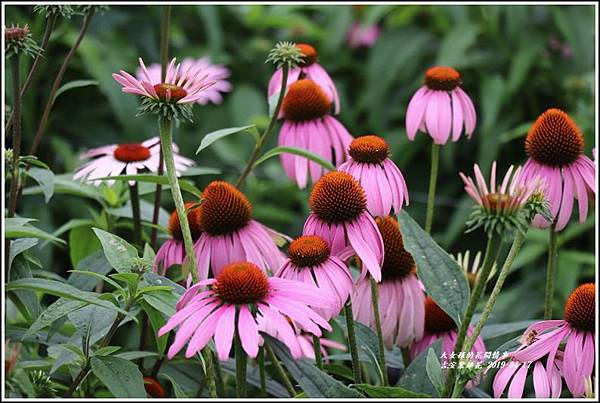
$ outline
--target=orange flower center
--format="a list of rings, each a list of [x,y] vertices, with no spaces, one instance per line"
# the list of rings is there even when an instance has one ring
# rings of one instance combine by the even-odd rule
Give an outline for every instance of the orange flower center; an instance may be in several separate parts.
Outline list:
[[[564,112],[558,109],[549,109],[540,115],[532,126],[527,135],[525,142],[525,150],[528,156],[541,164],[556,167],[561,167],[569,164],[575,161],[583,151],[584,144],[584,140],[580,130],[572,119]]]
[[[451,67],[441,66],[436,66],[427,70],[425,74],[425,84],[429,89],[436,90],[450,91],[462,84],[460,73]]]
[[[358,182],[350,175],[346,173],[334,171],[328,173],[321,177],[314,186],[309,201],[312,211],[322,220],[329,223],[341,223],[351,221],[355,219],[365,210],[366,204],[366,199],[364,191]]]
[[[144,146],[139,143],[132,143],[128,144],[124,144],[120,145],[114,150],[113,154],[116,159],[123,162],[136,162],[143,161],[149,159],[151,154],[149,148]]]
[[[456,329],[456,325],[450,316],[445,313],[430,296],[425,299],[425,330],[431,334],[442,333]]]
[[[580,286],[573,291],[567,300],[564,310],[564,318],[573,328],[584,331],[593,331],[595,328],[595,283],[588,283]]]
[[[195,202],[189,202],[184,204],[187,211],[187,216],[190,228],[191,233],[193,240],[197,240],[200,236],[202,232],[199,223],[198,216],[198,209],[196,208],[191,209],[199,203]],[[168,229],[172,237],[177,240],[182,241],[183,239],[179,217],[176,210],[171,213],[168,224]]]
[[[247,262],[236,262],[225,266],[217,277],[212,289],[224,302],[235,304],[246,304],[255,303],[262,300],[268,294],[269,288],[269,284],[266,275],[254,264]]]
[[[365,163],[379,163],[385,160],[388,156],[389,150],[387,142],[381,137],[374,135],[364,135],[353,140],[349,148],[349,153],[355,161]]]
[[[252,205],[243,193],[229,183],[222,181],[212,181],[205,189],[202,194],[203,201],[198,211],[198,221],[202,230],[213,236],[228,234],[232,233],[246,226],[251,219],[252,213]]]
[[[296,45],[296,46],[300,51],[303,55],[303,66],[309,66],[316,62],[318,55],[316,49],[312,46],[308,44],[302,43]]]
[[[154,398],[165,398],[165,391],[161,384],[155,379],[150,377],[143,377],[144,385],[147,394]]]
[[[326,242],[318,236],[306,235],[307,236],[302,236],[291,242],[288,248],[288,254],[293,264],[299,267],[313,267],[325,262],[330,255],[330,249]]]
[[[285,119],[293,121],[301,121],[317,119],[326,115],[331,108],[331,103],[327,96],[321,87],[313,81],[308,79],[299,79],[288,87],[287,93],[284,99],[282,106]]]
[[[378,226],[383,239],[385,255],[382,270],[382,277],[383,281],[398,280],[405,278],[415,272],[415,263],[411,254],[404,249],[402,237],[397,220],[391,216],[386,217],[377,217],[375,220]]]
[[[5,28],[5,40],[8,42],[20,40],[24,39],[29,33],[29,28],[27,24],[23,27],[17,26],[13,26],[9,28]]]
[[[177,86],[178,85],[164,83],[160,83],[153,86],[158,96],[162,100],[167,100],[167,93],[170,92],[170,101],[175,102],[187,96],[187,91],[181,87]]]

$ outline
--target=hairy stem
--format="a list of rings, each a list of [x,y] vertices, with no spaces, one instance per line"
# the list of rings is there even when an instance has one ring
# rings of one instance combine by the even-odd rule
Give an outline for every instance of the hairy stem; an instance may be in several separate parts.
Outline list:
[[[554,225],[549,228],[549,239],[548,260],[547,269],[546,286],[544,310],[544,320],[548,320],[552,318],[552,314],[554,298],[554,292],[556,271],[556,267],[558,256],[558,235]]]
[[[312,335],[313,348],[314,350],[316,367],[323,371],[323,364],[321,352],[321,345],[319,337],[315,335]]]
[[[215,377],[215,368],[214,364],[215,360],[213,360],[213,354],[209,347],[205,347],[202,351],[202,355],[203,355],[206,366],[205,380],[208,387],[209,396],[212,398],[218,398],[217,393]]]
[[[139,194],[138,185],[136,181],[133,185],[129,185],[130,195],[132,210],[133,229],[134,235],[134,243],[139,246],[142,246],[142,230],[141,225],[140,202]]]
[[[439,157],[440,146],[433,142],[431,150],[431,163],[430,178],[428,194],[426,215],[425,230],[427,233],[431,233],[432,226],[433,222],[433,218],[435,206],[435,197],[438,173]]]
[[[264,346],[266,350],[270,360],[276,371],[282,379],[284,385],[291,397],[293,397],[296,395],[296,391],[293,385],[281,364],[272,350],[268,346]]]
[[[31,155],[35,155],[46,128],[56,93],[62,81],[64,75],[69,64],[85,35],[93,18],[95,11],[95,7],[91,7],[85,17],[77,39],[67,54],[56,76],[47,99],[46,104],[31,147],[29,153]]]
[[[218,359],[219,358],[217,358],[213,360],[215,376],[215,382],[217,394],[217,397],[226,397],[225,394],[225,390],[224,386],[222,373],[220,363]]]
[[[286,90],[289,68],[289,67],[286,63],[282,68],[282,81],[278,99],[275,110],[267,127],[256,144],[252,154],[244,170],[236,182],[236,187],[240,188],[243,184],[253,169],[256,161],[260,156],[262,148],[266,142],[267,138],[271,132],[277,120],[278,115],[282,105]]]
[[[349,298],[344,307],[345,317],[347,326],[348,340],[349,349],[351,354],[352,362],[352,366],[354,378],[356,384],[362,383],[362,374],[359,357],[354,326],[353,312],[352,308],[352,304]]]
[[[236,372],[236,397],[241,398],[245,398],[247,395],[246,367],[247,363],[247,356],[245,352],[242,347],[240,338],[238,330],[236,328],[235,335],[235,339],[234,344],[235,350]]]
[[[371,294],[371,300],[375,321],[377,337],[378,337],[379,357],[382,375],[382,380],[383,386],[389,386],[389,382],[386,363],[385,358],[385,348],[380,315],[379,309],[378,296],[378,284],[371,276],[370,280]]]

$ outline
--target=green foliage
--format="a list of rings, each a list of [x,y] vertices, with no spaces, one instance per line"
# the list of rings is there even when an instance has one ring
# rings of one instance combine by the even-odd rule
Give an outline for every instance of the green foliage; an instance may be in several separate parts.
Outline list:
[[[124,359],[110,356],[96,356],[91,358],[91,365],[92,371],[104,384],[115,397],[120,398],[146,398],[146,394],[141,374],[136,365]]]

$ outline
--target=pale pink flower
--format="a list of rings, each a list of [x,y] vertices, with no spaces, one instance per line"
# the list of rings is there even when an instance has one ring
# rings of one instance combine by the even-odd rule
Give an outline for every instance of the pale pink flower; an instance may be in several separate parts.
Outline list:
[[[203,280],[189,288],[182,296],[176,306],[176,312],[158,332],[159,337],[179,326],[175,338],[166,355],[171,359],[188,343],[185,355],[189,359],[206,346],[210,339],[214,339],[217,355],[220,361],[228,360],[235,333],[239,334],[243,350],[253,359],[257,356],[260,343],[259,329],[280,340],[289,348],[293,358],[302,357],[302,350],[295,333],[295,329],[290,320],[298,327],[317,336],[321,336],[321,328],[331,331],[331,326],[310,307],[327,307],[330,302],[318,289],[307,284],[274,277],[268,278],[260,268],[250,262],[236,262],[224,267],[216,279]],[[276,332],[260,329],[258,325],[261,316],[272,325]]]
[[[366,25],[358,22],[354,22],[349,28],[346,35],[346,40],[349,45],[354,48],[363,47],[369,48],[373,46],[379,37],[381,30],[376,24]]]
[[[550,205],[550,212],[554,219],[555,232],[565,228],[571,217],[575,199],[578,199],[579,222],[585,222],[590,202],[594,197],[596,187],[595,176],[595,164],[588,157],[583,154],[584,139],[578,127],[568,114],[558,109],[549,109],[538,117],[528,133],[525,142],[525,150],[529,158],[523,168],[522,181],[527,182],[536,176],[544,177],[546,185],[545,195]],[[544,219],[541,215],[537,215],[532,223],[539,228],[546,228],[553,224]]]
[[[388,157],[389,151],[387,142],[383,138],[373,135],[366,135],[354,139],[349,147],[350,158],[338,167],[338,171],[345,172],[355,177],[364,189],[367,199],[367,209],[374,216],[386,216],[392,213],[399,213],[403,204],[409,205],[409,196],[406,183],[401,172],[394,162]]]
[[[182,59],[180,71],[197,71],[202,76],[206,76],[206,80],[214,82],[211,86],[205,89],[196,100],[195,102],[202,105],[206,105],[208,103],[221,104],[223,100],[223,94],[231,91],[233,87],[227,79],[230,77],[230,70],[222,64],[212,64],[210,57],[203,57],[198,59],[188,58]],[[148,66],[147,71],[149,75],[151,84],[156,85],[161,83],[161,66],[157,63]],[[146,78],[143,70],[140,66],[136,73],[138,81],[144,80]]]
[[[444,145],[452,134],[452,141],[458,141],[463,130],[469,139],[475,130],[476,122],[476,112],[470,97],[459,87],[462,83],[459,72],[449,67],[436,66],[428,69],[425,75],[425,85],[419,88],[410,100],[405,118],[407,136],[412,142],[418,130],[429,134],[437,145]]]
[[[134,175],[146,170],[154,173],[158,172],[160,157],[160,140],[157,136],[140,143],[114,144],[91,149],[84,153],[80,159],[85,159],[94,158],[77,168],[73,178],[76,179],[85,179],[93,182],[92,184],[99,186],[102,181],[98,180],[92,181],[97,178],[121,175],[124,171],[126,175]],[[173,143],[175,167],[178,177],[188,168],[195,164],[193,161],[178,154],[179,148]],[[112,186],[115,180],[108,180],[107,183]],[[129,181],[130,185],[136,181]]]

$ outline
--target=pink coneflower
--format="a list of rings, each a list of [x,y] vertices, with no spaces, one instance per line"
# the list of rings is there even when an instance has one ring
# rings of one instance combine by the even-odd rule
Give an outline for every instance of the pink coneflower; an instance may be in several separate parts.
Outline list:
[[[223,181],[213,181],[205,189],[202,194],[202,205],[197,209],[198,221],[199,225],[203,232],[194,245],[199,278],[207,280],[210,267],[214,276],[218,276],[223,266],[238,261],[248,261],[255,264],[262,269],[275,271],[284,263],[284,256],[279,250],[272,237],[276,233],[252,219],[252,205],[245,195],[232,185]]]
[[[350,158],[338,167],[339,171],[348,173],[355,177],[364,189],[367,199],[367,209],[374,216],[386,216],[392,213],[399,213],[403,204],[409,205],[409,195],[405,181],[401,172],[394,162],[388,158],[389,152],[388,143],[382,138],[374,135],[360,136],[353,140],[349,148]]]
[[[385,346],[390,349],[394,345],[406,347],[422,338],[424,330],[424,305],[425,297],[420,283],[416,275],[415,263],[412,256],[404,248],[402,237],[397,220],[392,217],[377,217],[376,221],[382,236],[385,253],[384,261],[382,267],[382,281],[378,284],[379,298],[379,309]],[[352,293],[352,303],[354,307],[354,319],[374,328],[376,324],[373,312],[369,279],[365,278],[358,282]]]
[[[310,207],[312,211],[306,221],[303,230],[304,235],[318,235],[328,243],[332,254],[336,255],[351,247],[362,262],[362,279],[368,271],[377,282],[381,281],[381,264],[383,263],[384,249],[382,238],[376,223],[366,209],[366,199],[364,191],[356,179],[347,173],[335,171],[325,174],[314,186],[310,196]]]
[[[289,86],[281,108],[284,118],[278,141],[279,146],[289,146],[305,149],[336,165],[341,164],[347,157],[346,151],[353,138],[344,126],[336,119],[329,114],[331,103],[322,88],[313,81],[308,79],[300,79]],[[296,181],[300,188],[306,187],[309,174],[314,184],[326,170],[322,166],[303,157],[291,154],[283,153],[280,157],[284,170],[289,178]]]
[[[153,263],[153,272],[157,273],[164,276],[169,268],[173,265],[177,264],[182,265],[185,257],[185,248],[179,218],[175,209],[169,218],[168,228],[171,238],[164,242],[158,250]],[[184,204],[187,211],[187,216],[192,237],[195,242],[202,233],[198,220],[198,215],[194,208],[199,202],[189,202]]]
[[[340,106],[339,97],[337,90],[332,80],[324,68],[317,63],[318,54],[316,50],[313,46],[306,44],[296,44],[303,56],[301,65],[295,68],[290,69],[288,75],[287,84],[288,88],[292,84],[301,79],[308,79],[314,81],[324,92],[329,104],[333,103],[335,107],[335,113],[338,114]],[[273,75],[270,80],[268,86],[268,96],[269,98],[281,90],[282,70],[280,67]],[[283,116],[280,112],[279,119]]]
[[[206,76],[206,80],[214,82],[214,84],[204,90],[196,100],[195,102],[199,104],[204,105],[210,102],[214,104],[221,104],[223,100],[223,93],[230,92],[233,88],[230,82],[226,80],[230,75],[230,70],[221,64],[212,64],[210,57],[203,57],[199,59],[187,58],[182,60],[180,69],[182,72],[190,70],[202,76]],[[156,85],[161,83],[161,68],[160,64],[156,63],[149,66],[147,70],[152,85]],[[136,72],[137,80],[140,81],[147,79],[141,66]]]
[[[537,383],[536,396],[541,397],[559,397],[561,392],[560,380],[556,381],[556,373],[559,369],[573,397],[582,397],[585,393],[585,379],[592,376],[596,354],[595,349],[595,283],[588,283],[580,286],[573,291],[567,300],[564,310],[564,320],[549,320],[538,322],[530,326],[523,335],[521,347],[507,356],[518,363],[537,362],[534,371],[534,387]],[[523,393],[523,387],[527,373],[527,369],[522,367],[518,370],[506,366],[496,374],[494,385],[494,396],[500,397],[510,381],[509,397],[521,397]],[[546,367],[537,363],[547,356]],[[560,346],[564,342],[564,349],[561,355]]]
[[[204,96],[203,91],[212,85],[212,81],[207,80],[207,76],[205,72],[199,70],[199,66],[192,65],[185,69],[181,68],[181,63],[177,64],[175,57],[168,66],[165,81],[164,83],[153,83],[153,80],[145,66],[143,60],[139,58],[140,69],[143,77],[139,80],[123,70],[119,74],[113,73],[113,78],[123,86],[122,92],[139,95],[145,97],[155,100],[179,104],[187,104],[196,102]]]
[[[304,282],[317,287],[325,294],[333,297],[335,302],[330,309],[315,309],[319,314],[328,320],[338,315],[349,297],[353,284],[352,276],[347,266],[339,257],[331,255],[329,246],[321,237],[313,235],[306,235],[298,238],[289,244],[288,251],[289,257],[276,273],[276,276],[286,279]]]
[[[580,130],[568,114],[558,109],[549,109],[538,117],[528,133],[525,142],[525,150],[529,158],[523,169],[522,180],[526,182],[537,176],[545,177],[546,187],[545,195],[550,205],[550,211],[555,220],[555,231],[560,231],[565,227],[572,215],[574,201],[577,197],[579,209],[579,221],[584,222],[587,216],[589,202],[595,192],[595,165],[588,157],[583,154],[584,139]],[[551,224],[538,214],[534,220],[534,225],[540,228],[548,228]]]
[[[369,48],[373,46],[379,37],[381,30],[376,24],[366,25],[358,22],[354,22],[349,28],[346,35],[346,40],[349,45],[354,48],[363,47]]]
[[[140,171],[147,170],[151,172],[158,172],[160,153],[160,140],[157,136],[140,143],[115,144],[94,148],[88,151],[81,156],[82,159],[95,158],[76,169],[73,179],[83,179],[92,180],[96,178],[111,176],[118,176],[124,172],[128,175],[135,175]],[[174,153],[175,167],[178,175],[194,164],[193,161]],[[173,151],[177,153],[180,149],[173,143]],[[102,182],[100,181],[93,181],[92,183],[97,186]],[[109,180],[108,185],[114,184],[114,180]]]
[[[193,356],[205,346],[213,336],[218,358],[222,361],[228,360],[235,332],[239,335],[243,349],[252,359],[257,356],[260,340],[257,316],[261,316],[277,330],[269,334],[279,339],[288,347],[294,358],[302,357],[302,351],[289,318],[299,327],[317,336],[321,336],[321,327],[330,331],[332,327],[308,306],[327,307],[329,302],[318,289],[307,284],[274,277],[268,278],[260,268],[250,262],[236,262],[223,267],[215,279],[204,280],[189,288],[182,296],[177,304],[177,311],[159,331],[159,337],[179,326],[175,339],[168,351],[167,356],[171,359],[188,343],[185,355],[188,358]]]
[[[423,338],[415,343],[410,348],[410,353],[411,359],[415,358],[435,342],[440,339],[442,340],[442,356],[441,362],[442,366],[447,367],[451,361],[451,355],[455,346],[458,333],[456,324],[436,303],[431,297],[427,297],[425,301],[425,321]],[[486,349],[482,337],[478,336],[471,351],[473,354],[471,361],[478,362],[483,362]],[[471,336],[474,329],[469,325],[467,332],[467,337]],[[475,382],[471,381],[467,384],[469,388],[473,386]]]
[[[435,144],[444,145],[452,133],[452,141],[457,141],[464,127],[467,138],[471,137],[476,125],[476,113],[471,98],[459,87],[462,83],[459,72],[450,67],[436,66],[427,70],[425,74],[425,84],[413,96],[409,103],[406,115],[406,131],[409,139],[413,141],[418,130],[427,133],[433,138]]]

